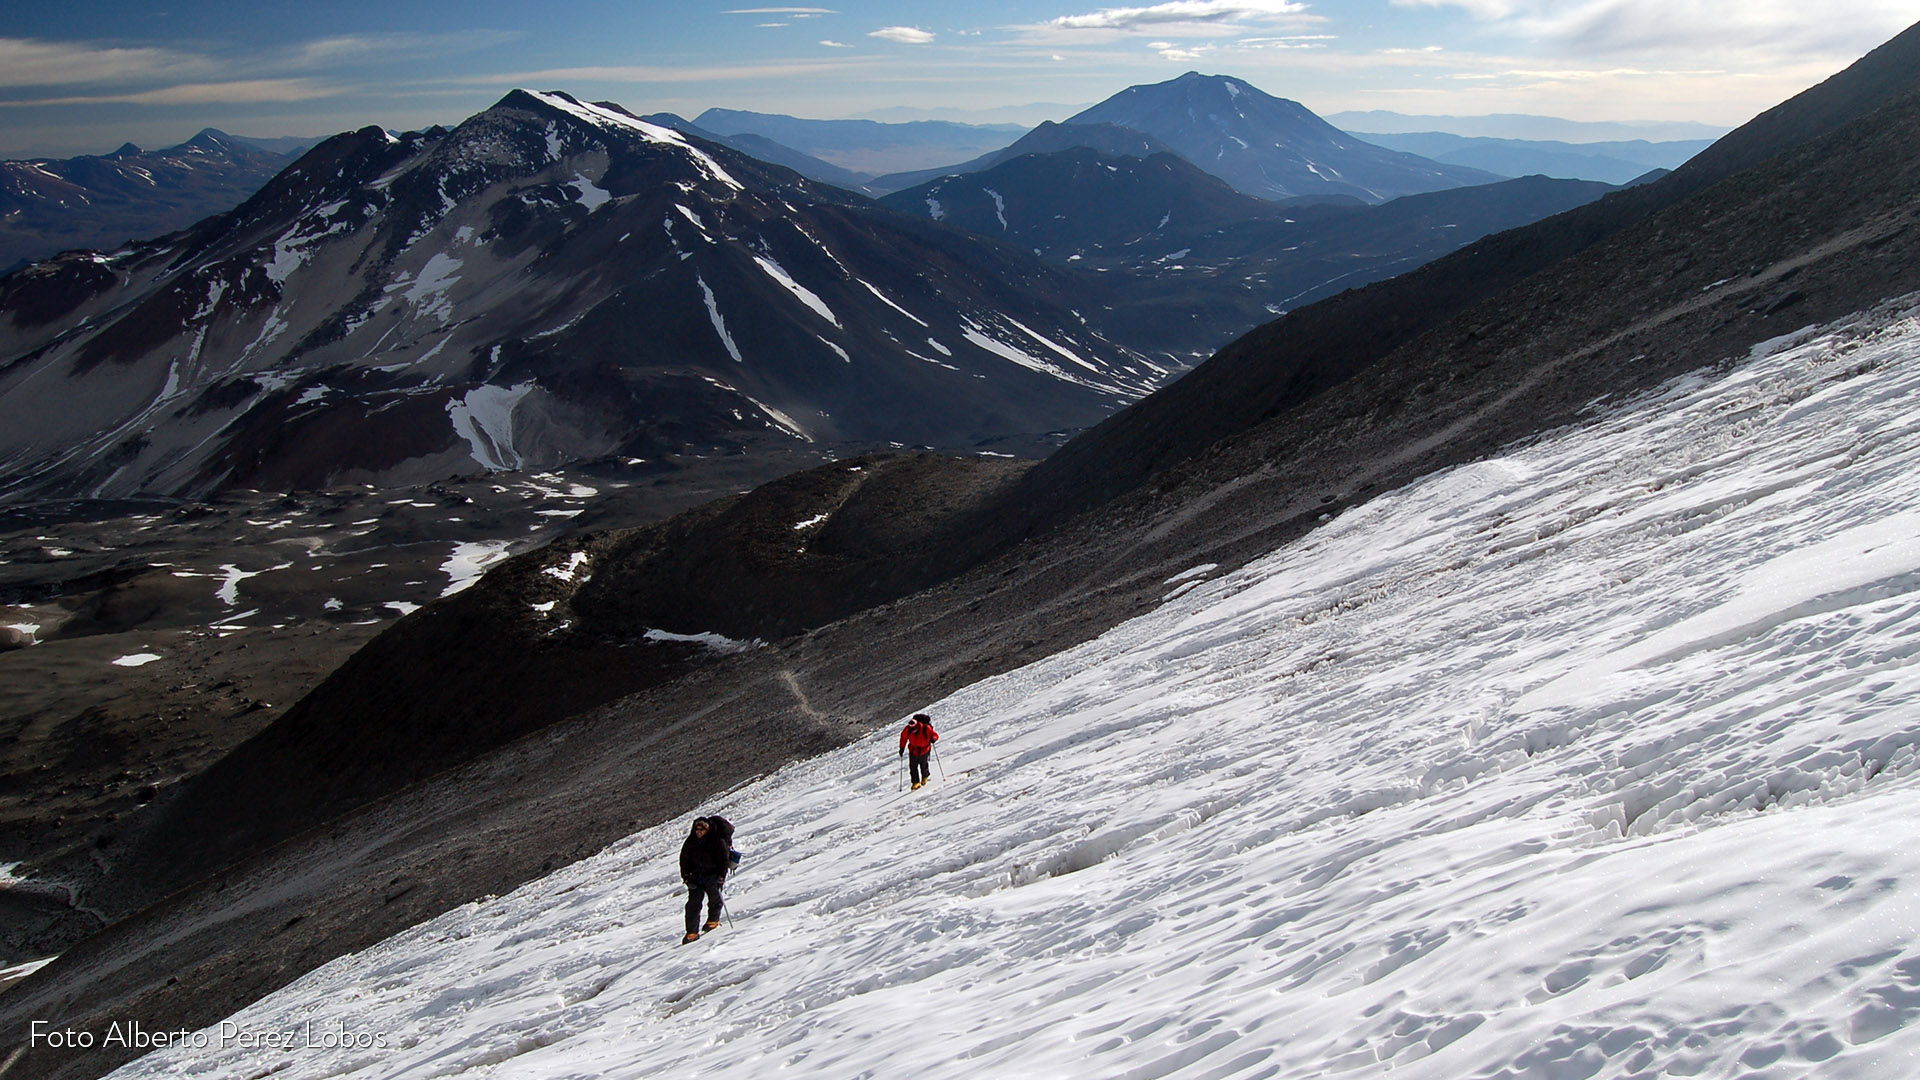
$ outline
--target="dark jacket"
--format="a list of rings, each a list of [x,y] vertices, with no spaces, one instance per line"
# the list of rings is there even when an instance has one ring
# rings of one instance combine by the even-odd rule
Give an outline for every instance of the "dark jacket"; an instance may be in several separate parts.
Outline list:
[[[702,880],[723,881],[730,867],[730,855],[733,826],[723,818],[716,816],[696,819],[696,823],[704,822],[709,826],[704,836],[690,828],[689,836],[683,844],[680,855],[680,870],[683,881],[694,883]]]

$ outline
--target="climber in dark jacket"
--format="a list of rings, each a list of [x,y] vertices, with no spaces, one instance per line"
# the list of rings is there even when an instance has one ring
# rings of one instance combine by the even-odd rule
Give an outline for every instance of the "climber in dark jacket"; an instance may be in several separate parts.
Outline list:
[[[710,931],[719,928],[723,904],[721,890],[732,863],[731,842],[734,830],[730,823],[718,816],[695,818],[680,854],[680,873],[689,890],[685,914],[686,933],[682,943],[697,941],[702,929]],[[703,896],[706,900],[708,917],[703,927],[698,918]]]

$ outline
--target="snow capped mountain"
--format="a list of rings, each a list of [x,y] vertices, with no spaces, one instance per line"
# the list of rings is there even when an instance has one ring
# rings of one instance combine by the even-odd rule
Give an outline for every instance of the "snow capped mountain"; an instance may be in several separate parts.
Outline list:
[[[374,127],[326,141],[238,209],[170,240],[103,255],[68,255],[5,280],[0,300],[0,456],[11,499],[27,494],[199,493],[225,486],[312,486],[348,479],[399,481],[619,455],[635,457],[770,441],[882,441],[961,446],[992,437],[1084,426],[1155,386],[1170,372],[1105,339],[1073,310],[1098,312],[1086,287],[1009,253],[878,211],[854,197],[626,114],[562,94],[516,91],[456,128],[395,136]]]
[[[1295,101],[1273,97],[1237,78],[1189,73],[1164,83],[1131,87],[1068,119],[1067,124],[1114,124],[1151,134],[1199,167],[1225,180],[1242,192],[1269,199],[1338,194],[1377,203],[1401,195],[1493,182],[1500,176],[1385,149],[1344,134]]]
[[[1440,472],[1346,512],[1237,572],[1202,563],[1166,579],[1158,607],[1078,648],[962,690],[929,708],[944,736],[933,786],[902,794],[889,729],[704,803],[738,825],[731,925],[681,948],[675,857],[689,813],[503,897],[480,900],[323,969],[115,1077],[202,1075],[521,1077],[790,1075],[1360,1077],[1900,1076],[1920,1048],[1920,933],[1911,917],[1919,828],[1920,586],[1920,435],[1909,404],[1920,391],[1920,294],[1858,317],[1765,343],[1716,371],[1684,377],[1567,430]]]
[[[148,152],[128,143],[110,155],[0,162],[0,272],[70,249],[122,244],[132,238],[155,236],[189,226],[207,216],[233,208],[292,161],[293,157],[208,128],[179,146]]]

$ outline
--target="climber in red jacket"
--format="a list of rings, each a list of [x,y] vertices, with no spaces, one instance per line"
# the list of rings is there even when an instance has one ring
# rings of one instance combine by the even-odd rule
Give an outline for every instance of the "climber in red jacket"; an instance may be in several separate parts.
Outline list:
[[[915,714],[902,731],[899,738],[899,754],[908,757],[912,789],[917,789],[927,783],[930,776],[929,761],[933,746],[940,737],[932,726],[928,714]]]

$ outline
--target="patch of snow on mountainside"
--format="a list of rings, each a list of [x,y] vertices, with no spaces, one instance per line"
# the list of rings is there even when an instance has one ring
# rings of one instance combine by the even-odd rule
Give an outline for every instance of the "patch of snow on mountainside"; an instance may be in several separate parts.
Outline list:
[[[452,303],[445,295],[447,290],[461,279],[455,272],[464,265],[463,260],[453,258],[443,253],[435,253],[421,270],[418,278],[411,283],[404,295],[407,302],[415,306],[423,317],[437,318],[443,326],[451,320],[453,312]]]
[[[696,282],[702,293],[704,302],[712,324],[724,347],[734,361],[740,363],[744,362],[742,354],[728,330],[723,317],[718,308],[716,298],[711,289],[700,276],[696,274]]]
[[[479,581],[486,568],[508,556],[508,541],[490,540],[484,541],[455,543],[451,554],[440,569],[449,576],[449,583],[440,595],[444,597],[463,591]]]
[[[876,297],[888,306],[924,328],[928,326],[926,322],[894,301],[873,285],[863,279],[855,279]]]
[[[316,972],[232,1017],[233,1030],[362,1032],[382,1048],[250,1049],[235,1042],[154,1054],[115,1075],[345,1077],[811,1076],[1470,1077],[1811,1077],[1863,1080],[1912,1075],[1920,1031],[1920,551],[1905,532],[1920,494],[1920,311],[1893,309],[1758,350],[1728,374],[1690,376],[1583,425],[1423,479],[1330,519],[1304,538],[1060,655],[966,688],[927,708],[943,736],[931,787],[903,793],[891,728],[697,808],[729,817],[746,860],[729,885],[733,924],[683,948],[676,858],[686,819],[648,829],[508,896],[475,902]]]
[[[490,471],[511,471],[520,468],[523,462],[512,441],[513,412],[522,400],[535,389],[535,383],[527,382],[510,388],[488,385],[477,387],[462,398],[448,403],[447,410],[455,432],[469,444],[473,460]]]
[[[1023,367],[1062,380],[1116,394],[1125,393],[1116,387],[1091,381],[1075,375],[1044,359],[988,335],[984,327],[971,319],[962,319],[962,338],[983,350]],[[1054,351],[1065,351],[1054,345]],[[1027,334],[1039,337],[1028,329]]]
[[[579,203],[590,213],[594,211],[612,199],[612,195],[608,190],[599,187],[582,174],[576,174],[576,179],[567,185],[575,189]]]
[[[756,254],[753,259],[761,269],[792,294],[804,305],[837,328],[842,328],[838,318],[818,296],[798,283],[778,262],[767,256]]]

